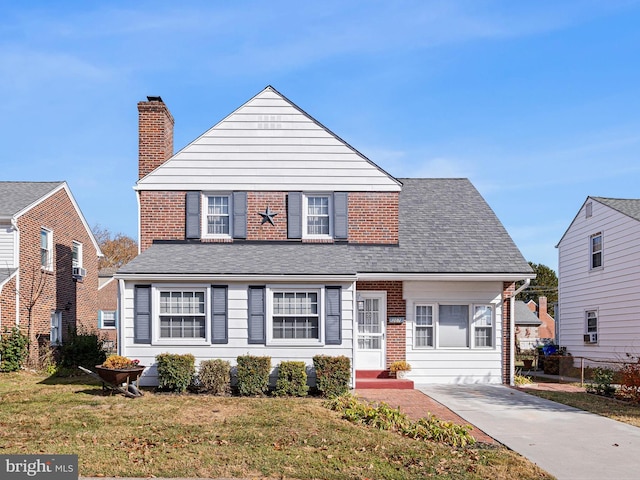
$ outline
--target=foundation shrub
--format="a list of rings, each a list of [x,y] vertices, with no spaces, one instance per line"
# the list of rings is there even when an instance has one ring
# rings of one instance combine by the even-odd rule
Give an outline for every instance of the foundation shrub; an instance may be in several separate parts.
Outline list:
[[[615,373],[612,369],[604,367],[597,367],[593,369],[592,376],[592,382],[587,385],[586,390],[587,392],[605,396],[612,396],[615,392],[615,387],[612,385]]]
[[[302,361],[286,361],[279,364],[278,371],[278,375],[274,395],[279,396],[296,396],[301,397],[307,395],[309,388],[307,384],[306,364]]]
[[[158,389],[182,393],[192,384],[195,374],[195,357],[191,354],[174,354],[164,353],[156,356],[158,379]]]
[[[12,372],[20,370],[28,355],[28,337],[20,331],[16,326],[11,329],[5,329],[0,338],[0,372]]]
[[[348,391],[351,372],[351,367],[349,358],[342,356],[335,356],[317,355],[313,357],[313,361],[316,377],[316,386],[321,395],[327,397],[331,397],[341,395]]]
[[[230,375],[231,367],[229,362],[219,359],[204,360],[200,364],[196,378],[197,392],[206,393],[217,395],[225,395],[230,393]]]
[[[237,383],[238,393],[242,396],[255,396],[262,395],[268,392],[269,388],[269,377],[271,370],[271,357],[267,356],[255,356],[247,355],[237,357]]]
[[[103,348],[103,341],[96,333],[80,333],[75,330],[71,330],[67,338],[60,347],[60,359],[61,373],[70,372],[80,366],[91,369],[96,365],[101,365],[106,359],[106,354]]]

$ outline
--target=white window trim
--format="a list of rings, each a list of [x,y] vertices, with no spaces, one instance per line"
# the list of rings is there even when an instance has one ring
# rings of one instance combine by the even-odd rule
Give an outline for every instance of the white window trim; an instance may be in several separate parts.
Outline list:
[[[472,347],[473,349],[484,350],[491,350],[495,349],[496,340],[495,307],[494,305],[487,303],[483,304],[479,303],[474,303],[471,307],[470,315],[471,327],[470,331]],[[490,327],[491,331],[491,340],[492,345],[486,346],[479,346],[475,344],[476,340],[476,328],[489,328],[486,326],[477,326],[475,321],[473,317],[475,316],[475,311],[477,307],[489,307],[491,310],[491,323]]]
[[[170,346],[174,345],[183,346],[192,346],[211,345],[211,286],[202,284],[152,284],[152,345],[165,346]],[[200,291],[205,293],[204,299],[205,305],[205,338],[164,338],[160,336],[160,293],[167,291]]]
[[[78,258],[77,265],[73,265],[73,254],[72,257],[72,268],[82,268],[83,266],[83,244],[80,242],[76,241],[72,241],[72,250],[74,246],[78,248]]]
[[[602,231],[589,235],[589,270],[599,270],[603,269],[604,263],[604,236]],[[593,239],[599,236],[600,238],[600,265],[594,267],[593,264],[594,253],[593,246]]]
[[[584,333],[587,334],[593,333],[598,334],[599,332],[599,312],[597,308],[593,309],[591,309],[585,310],[584,317]],[[596,327],[595,331],[589,331],[588,321],[589,319],[588,317],[591,312],[595,313]]]
[[[302,215],[303,219],[302,224],[302,239],[333,239],[334,235],[334,231],[333,218],[334,214],[333,209],[333,195],[326,193],[303,193]],[[323,197],[328,199],[328,215],[329,231],[328,235],[308,234],[308,197]]]
[[[417,302],[413,304],[412,314],[413,316],[413,348],[420,350],[434,350],[436,347],[436,332],[437,316],[436,318],[437,305],[433,303],[425,302]],[[417,321],[417,317],[416,313],[417,307],[431,307],[432,311],[432,326],[418,326]],[[434,344],[430,346],[426,345],[417,345],[417,337],[416,333],[419,328],[432,328],[432,342]]]
[[[231,239],[233,231],[233,195],[229,192],[203,192],[201,200],[201,231],[202,233],[201,238],[206,239]],[[208,234],[208,197],[226,197],[228,200],[228,207],[229,229],[228,234]]]
[[[497,327],[498,304],[492,301],[485,301],[481,300],[477,301],[462,300],[458,301],[454,300],[440,302],[432,300],[425,300],[417,299],[411,303],[411,310],[408,311],[412,324],[413,334],[412,349],[419,351],[429,350],[452,351],[493,351],[497,349],[499,340]],[[461,305],[468,306],[469,310],[467,328],[467,339],[468,347],[440,346],[440,307],[445,305]],[[415,311],[417,306],[432,306],[433,312],[434,343],[433,347],[425,346],[416,346],[416,324]],[[475,346],[475,329],[474,318],[475,307],[486,306],[492,309],[492,346]]]
[[[47,265],[41,265],[42,270],[53,272],[53,231],[42,226],[40,234],[41,236],[43,231],[47,233]],[[42,247],[40,242],[40,244],[40,250]]]
[[[100,312],[100,320],[99,329],[108,330],[115,330],[117,329],[118,321],[118,311],[116,310],[102,310],[102,309],[98,312]],[[113,327],[104,325],[104,313],[108,313],[109,312],[113,312],[114,316],[115,325]]]
[[[324,346],[325,316],[325,290],[323,285],[297,285],[293,286],[287,285],[267,285],[265,289],[266,301],[266,319],[265,323],[266,335],[266,346],[294,346],[298,347],[313,346]],[[281,292],[314,292],[318,294],[318,339],[273,339],[273,294]]]
[[[50,341],[51,345],[60,345],[62,342],[62,312],[57,310],[55,311],[51,311],[50,318]]]

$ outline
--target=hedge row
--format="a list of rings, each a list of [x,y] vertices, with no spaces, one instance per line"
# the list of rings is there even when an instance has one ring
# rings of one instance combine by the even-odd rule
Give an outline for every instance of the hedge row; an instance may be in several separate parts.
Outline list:
[[[189,389],[195,392],[222,395],[231,393],[231,366],[229,362],[217,359],[202,361],[196,374],[194,355],[189,354],[181,355],[165,353],[157,356],[158,380],[159,389],[177,392],[183,392]],[[312,358],[316,377],[316,386],[318,393],[325,397],[332,397],[348,392],[351,370],[350,360],[343,356],[334,357],[323,355],[318,355]],[[242,396],[254,396],[267,394],[270,390],[271,357],[246,355],[237,357],[236,378],[237,393]],[[306,396],[310,388],[307,384],[307,367],[303,361],[284,361],[278,364],[276,385],[271,394],[278,396]]]

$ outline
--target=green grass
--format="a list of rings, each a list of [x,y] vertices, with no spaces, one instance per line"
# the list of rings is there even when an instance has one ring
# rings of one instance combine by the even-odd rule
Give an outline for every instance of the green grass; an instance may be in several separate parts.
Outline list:
[[[322,406],[322,400],[315,398],[247,398],[145,393],[143,398],[130,399],[120,395],[104,396],[100,387],[87,377],[75,379],[53,379],[25,373],[0,374],[0,452],[4,454],[21,453],[78,454],[81,476],[172,477],[234,477],[351,479],[360,478],[411,479],[432,477],[458,479],[552,478],[522,457],[502,447],[476,446],[457,450],[438,443],[413,440],[394,433],[352,424]]]
[[[640,405],[584,392],[568,392],[525,389],[526,393],[567,405],[632,425],[640,427]]]

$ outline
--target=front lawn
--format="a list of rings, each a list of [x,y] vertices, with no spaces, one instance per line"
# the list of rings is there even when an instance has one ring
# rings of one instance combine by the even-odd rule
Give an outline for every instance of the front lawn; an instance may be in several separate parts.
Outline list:
[[[322,406],[322,400],[315,398],[249,398],[159,394],[147,393],[142,398],[130,399],[120,395],[103,396],[100,387],[89,377],[81,377],[71,380],[45,377],[21,372],[13,374],[0,374],[0,454],[78,454],[81,476],[168,477],[241,477],[349,479],[360,478],[415,479],[429,477],[465,479],[519,479],[552,478],[524,458],[502,447],[475,446],[471,448],[456,449],[436,443],[413,440],[396,434],[352,424]]]

